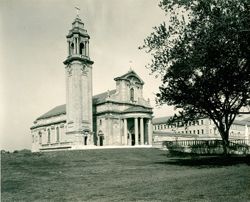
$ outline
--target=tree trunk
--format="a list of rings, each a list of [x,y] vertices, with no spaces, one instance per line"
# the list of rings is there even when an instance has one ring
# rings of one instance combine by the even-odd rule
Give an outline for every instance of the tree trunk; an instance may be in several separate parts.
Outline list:
[[[223,131],[225,132],[222,132],[220,133],[222,138],[223,152],[224,155],[228,155],[229,153],[229,132]]]

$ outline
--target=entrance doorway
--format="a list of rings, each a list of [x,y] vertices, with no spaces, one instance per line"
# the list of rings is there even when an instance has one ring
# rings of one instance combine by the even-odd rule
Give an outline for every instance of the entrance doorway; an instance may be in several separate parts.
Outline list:
[[[100,138],[100,146],[103,146],[103,141],[104,137],[102,136],[100,136],[99,140]]]
[[[134,146],[135,144],[135,134],[131,134],[131,145]]]
[[[84,136],[84,145],[87,145],[87,136]]]

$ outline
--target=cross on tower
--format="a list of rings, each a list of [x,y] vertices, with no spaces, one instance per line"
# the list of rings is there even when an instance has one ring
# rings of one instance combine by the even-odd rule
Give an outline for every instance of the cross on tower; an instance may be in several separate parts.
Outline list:
[[[130,67],[130,71],[132,71],[132,63],[134,62],[130,61],[129,60]]]
[[[76,9],[77,17],[79,17],[80,8],[76,6],[75,9]]]

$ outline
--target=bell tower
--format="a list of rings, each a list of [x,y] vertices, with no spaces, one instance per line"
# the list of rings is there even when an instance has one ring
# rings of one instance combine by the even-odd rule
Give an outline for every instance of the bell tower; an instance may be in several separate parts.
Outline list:
[[[66,133],[71,141],[76,144],[85,145],[93,145],[93,139],[92,132],[93,128],[92,117],[92,65],[94,62],[90,59],[89,54],[89,41],[90,37],[84,27],[84,24],[79,17],[78,13],[75,19],[72,24],[72,27],[69,31],[68,35],[66,36],[68,45],[68,57],[64,62],[65,66],[66,86],[66,107],[67,125],[67,129]]]

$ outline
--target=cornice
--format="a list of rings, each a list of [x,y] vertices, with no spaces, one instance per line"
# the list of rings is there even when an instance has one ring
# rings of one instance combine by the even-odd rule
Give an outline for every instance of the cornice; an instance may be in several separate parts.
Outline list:
[[[62,123],[66,123],[66,120],[60,120],[62,121],[57,121],[49,123],[41,124],[36,126],[36,125],[31,127],[30,129],[32,130],[40,127],[44,127],[56,124]]]
[[[112,100],[106,100],[102,101],[98,103],[94,103],[94,106],[102,105],[107,103],[111,103],[121,105],[127,105],[134,106],[138,106],[149,109],[153,109],[154,108],[150,107],[138,104],[127,102],[123,102]]]
[[[72,55],[74,56],[70,56],[63,62],[66,66],[67,65],[74,61],[79,61],[85,64],[89,64],[91,65],[95,63],[89,59],[91,58],[87,57],[86,57],[79,55]]]
[[[96,116],[106,114],[114,114],[118,115],[131,114],[136,113],[149,114],[153,114],[153,111],[148,111],[134,112],[130,111],[132,112],[117,111],[111,110],[107,110],[100,112],[96,112],[96,113],[92,115]]]

